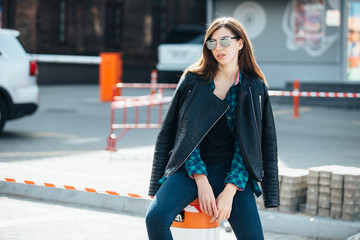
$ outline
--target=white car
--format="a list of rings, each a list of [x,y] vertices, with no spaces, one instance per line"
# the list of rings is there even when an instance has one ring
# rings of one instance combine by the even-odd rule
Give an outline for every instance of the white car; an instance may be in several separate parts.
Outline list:
[[[176,82],[180,79],[178,78],[187,67],[195,62],[200,57],[202,50],[202,46],[204,35],[204,26],[192,26],[186,25],[184,26],[179,26],[172,31],[169,35],[168,39],[162,44],[158,45],[158,63],[156,67],[158,71],[159,77],[159,82]]]
[[[18,39],[19,33],[18,31],[7,29],[0,29],[0,133],[3,129],[6,121],[19,118],[33,113],[37,110],[39,103],[39,89],[37,83],[38,66],[35,60],[33,60],[30,54],[28,54]]]

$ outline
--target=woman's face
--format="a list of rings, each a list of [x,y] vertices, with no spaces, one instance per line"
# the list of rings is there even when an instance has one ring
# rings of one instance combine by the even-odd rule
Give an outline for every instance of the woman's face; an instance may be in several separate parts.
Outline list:
[[[228,37],[236,37],[232,31],[224,27],[221,27],[213,33],[209,40],[211,39],[216,40],[216,48],[212,50],[211,51],[213,55],[216,60],[220,65],[225,66],[229,64],[237,64],[239,51],[243,46],[243,40],[241,39],[231,39],[230,41],[230,45],[226,47],[222,46],[219,42],[221,38]]]

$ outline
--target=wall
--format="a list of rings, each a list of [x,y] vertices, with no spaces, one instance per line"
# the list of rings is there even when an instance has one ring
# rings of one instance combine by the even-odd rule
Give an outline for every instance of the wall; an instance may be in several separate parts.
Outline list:
[[[26,38],[26,47],[30,49],[32,49],[36,48],[36,44],[37,40],[36,36],[37,34],[36,21],[37,11],[37,0],[32,0],[22,1],[18,0],[11,3],[15,5],[15,15],[17,16],[21,16],[21,18],[16,16],[14,20],[13,18],[13,23],[14,23],[16,27],[15,29],[20,31],[23,36],[21,39],[25,40]]]
[[[343,65],[342,58],[343,54],[341,34],[342,30],[341,26],[323,26],[323,36],[321,44],[315,47],[307,46],[299,46],[293,43],[292,25],[293,1],[283,0],[265,1],[267,0],[251,1],[235,1],[227,0],[225,1],[216,1],[215,8],[215,16],[236,16],[243,24],[247,29],[254,47],[256,58],[261,68],[265,74],[272,88],[282,88],[288,82],[298,79],[302,82],[310,82],[323,83],[327,82],[338,83],[343,83]],[[328,9],[341,8],[340,1],[324,1],[325,10]]]

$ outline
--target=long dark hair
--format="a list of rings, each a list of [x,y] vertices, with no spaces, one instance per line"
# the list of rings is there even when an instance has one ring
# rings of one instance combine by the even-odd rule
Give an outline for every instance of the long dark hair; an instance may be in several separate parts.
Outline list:
[[[202,51],[202,54],[198,61],[191,65],[185,70],[184,75],[188,72],[194,73],[203,79],[210,80],[214,78],[218,69],[218,64],[211,52],[206,46],[206,41],[211,37],[213,33],[222,27],[226,28],[233,32],[235,36],[239,36],[243,41],[243,46],[239,53],[238,58],[239,69],[243,75],[248,76],[253,76],[259,78],[267,84],[266,78],[260,69],[254,57],[251,43],[247,36],[245,31],[240,22],[234,18],[230,17],[223,17],[221,18],[216,18],[211,24],[207,30],[204,39]]]

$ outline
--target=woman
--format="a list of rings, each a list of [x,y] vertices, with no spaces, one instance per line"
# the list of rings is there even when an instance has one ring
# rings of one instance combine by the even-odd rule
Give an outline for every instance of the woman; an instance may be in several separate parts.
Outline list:
[[[279,207],[279,194],[276,135],[272,111],[266,87],[266,81],[254,58],[251,45],[241,24],[235,18],[219,18],[214,20],[208,29],[205,36],[202,55],[198,62],[188,68],[183,75],[174,94],[173,99],[165,116],[156,142],[150,186],[149,195],[155,196],[148,210],[146,221],[149,239],[173,239],[169,229],[176,215],[198,196],[201,210],[211,216],[211,221],[229,220],[237,239],[263,240],[263,233],[254,197],[263,194],[265,207]],[[257,183],[261,181],[262,191]]]

